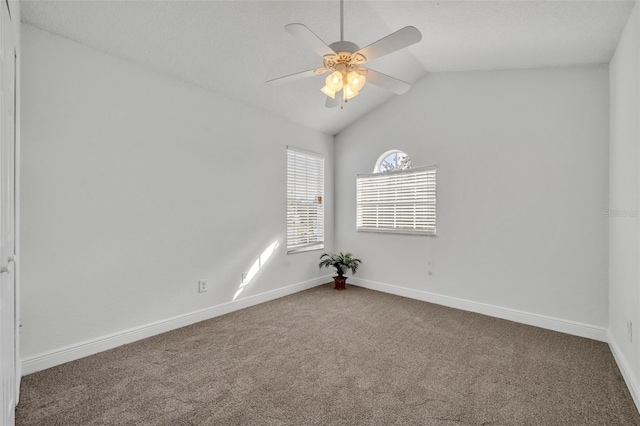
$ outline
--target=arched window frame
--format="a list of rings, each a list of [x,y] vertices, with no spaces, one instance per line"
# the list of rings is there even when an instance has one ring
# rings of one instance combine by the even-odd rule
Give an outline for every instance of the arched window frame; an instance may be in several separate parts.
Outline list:
[[[376,162],[373,172],[376,173],[381,173],[398,170],[405,170],[410,169],[412,165],[410,157],[404,151],[397,149],[393,149],[385,152],[380,156]],[[385,163],[390,166],[384,167]],[[393,158],[389,160],[391,156]],[[389,162],[393,160],[393,163]]]

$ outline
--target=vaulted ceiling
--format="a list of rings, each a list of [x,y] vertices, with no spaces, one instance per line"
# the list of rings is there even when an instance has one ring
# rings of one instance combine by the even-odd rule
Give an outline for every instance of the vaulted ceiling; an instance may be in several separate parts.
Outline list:
[[[373,85],[365,85],[359,96],[348,102],[344,108],[325,109],[324,96],[319,89],[324,85],[323,76],[316,76],[284,86],[268,86],[263,82],[272,78],[322,66],[322,58],[286,32],[283,27],[289,23],[303,23],[328,44],[340,40],[340,1],[245,1],[39,1],[21,1],[21,13],[23,22],[209,90],[274,113],[287,119],[328,134],[335,134],[363,115],[395,96]],[[345,38],[362,47],[407,25],[413,25],[423,33],[422,42],[371,62],[370,68],[412,83],[433,72],[551,67],[609,63],[633,6],[634,1],[449,1],[355,1],[345,0]]]

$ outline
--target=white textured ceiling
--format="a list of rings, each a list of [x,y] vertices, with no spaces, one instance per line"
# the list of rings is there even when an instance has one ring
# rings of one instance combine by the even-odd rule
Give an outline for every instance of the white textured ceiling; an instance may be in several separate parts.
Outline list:
[[[339,39],[339,1],[58,1],[21,1],[22,22],[26,23],[108,53],[140,64],[190,83],[275,113],[292,121],[329,134],[335,134],[361,116],[395,96],[370,84],[343,108],[324,108],[323,77],[317,76],[283,86],[266,86],[264,80],[321,66],[322,60],[286,32],[283,27],[289,23],[304,23],[328,44]],[[609,63],[634,2],[630,1],[449,1],[357,1],[345,0],[345,39],[354,42],[362,47],[407,25],[416,26],[423,34],[422,42],[367,64],[372,68],[412,83],[431,72],[549,67]]]

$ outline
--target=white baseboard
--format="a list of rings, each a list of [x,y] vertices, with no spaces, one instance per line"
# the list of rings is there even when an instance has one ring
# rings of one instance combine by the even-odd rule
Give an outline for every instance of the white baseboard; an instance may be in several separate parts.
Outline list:
[[[26,375],[107,350],[129,343],[169,331],[232,312],[299,292],[332,281],[331,275],[327,275],[310,280],[218,305],[144,325],[81,342],[56,349],[22,359],[22,374]]]
[[[608,333],[608,341],[611,351],[633,399],[639,412],[640,412],[640,384],[633,373],[633,372],[616,341],[612,334]]]
[[[398,286],[353,277],[349,277],[349,282],[355,285],[374,290],[437,304],[445,306],[495,317],[551,330],[587,338],[604,342],[608,342],[607,329],[605,328],[553,317],[482,303]]]

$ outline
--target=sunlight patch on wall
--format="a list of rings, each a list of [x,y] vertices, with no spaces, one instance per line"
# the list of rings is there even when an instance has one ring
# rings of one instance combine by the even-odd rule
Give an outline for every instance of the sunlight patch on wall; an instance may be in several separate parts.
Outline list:
[[[253,263],[244,277],[242,282],[233,298],[234,302],[242,292],[246,289],[253,279],[257,274],[264,266],[275,251],[279,246],[279,242],[276,240],[265,249],[260,255]]]

